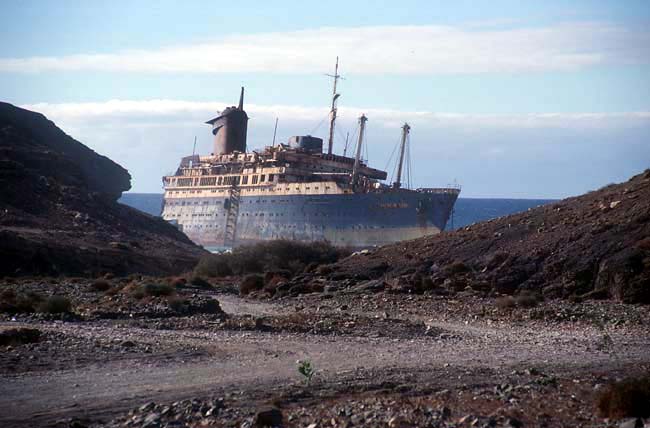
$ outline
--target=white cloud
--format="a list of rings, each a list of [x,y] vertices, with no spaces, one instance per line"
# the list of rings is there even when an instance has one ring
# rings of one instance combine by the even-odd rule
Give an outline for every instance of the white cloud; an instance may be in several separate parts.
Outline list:
[[[0,72],[33,72],[87,70],[94,71],[219,73],[234,72],[320,73],[331,68],[333,57],[341,56],[346,74],[364,73],[424,74],[561,71],[581,69],[604,64],[647,63],[650,56],[650,33],[611,25],[591,23],[575,23],[536,28],[494,29],[488,26],[375,26],[352,28],[324,28],[300,31],[228,36],[215,41],[164,47],[153,50],[131,50],[114,53],[88,53],[55,57],[0,58]]]
[[[387,163],[394,146],[399,140],[400,127],[405,120],[413,126],[411,133],[414,179],[417,186],[436,186],[448,184],[456,178],[463,184],[465,196],[554,197],[576,194],[624,179],[650,165],[650,152],[646,149],[650,136],[650,112],[614,113],[547,113],[508,115],[482,115],[355,108],[340,109],[335,153],[342,153],[346,130],[354,137],[357,116],[362,112],[368,115],[367,144],[371,166],[393,170]],[[181,157],[191,153],[194,137],[198,137],[198,153],[210,153],[212,134],[205,122],[230,103],[169,100],[130,101],[112,100],[99,103],[41,103],[21,106],[43,113],[71,136],[126,167],[132,174],[134,191],[159,193],[161,176],[175,169]],[[296,106],[247,104],[246,109],[250,117],[248,139],[249,150],[271,144],[275,119],[280,118],[277,141],[284,142],[292,135],[312,134],[323,137],[327,134],[326,110]]]
[[[370,125],[398,129],[405,120],[415,126],[430,128],[443,128],[454,127],[466,129],[474,128],[611,128],[650,124],[650,112],[600,113],[539,113],[517,114],[465,114],[444,112],[410,111],[356,107],[343,107],[338,109],[341,120],[353,121],[363,112],[370,120]],[[23,105],[22,107],[42,113],[57,120],[73,121],[108,120],[122,120],[125,126],[150,122],[157,123],[201,123],[217,115],[229,103],[219,102],[201,102],[177,100],[157,99],[144,101],[110,100],[105,102],[67,103],[42,103]],[[266,121],[279,117],[281,121],[288,119],[295,122],[317,122],[327,116],[327,110],[322,108],[285,105],[265,105],[247,104],[245,108],[252,121]]]

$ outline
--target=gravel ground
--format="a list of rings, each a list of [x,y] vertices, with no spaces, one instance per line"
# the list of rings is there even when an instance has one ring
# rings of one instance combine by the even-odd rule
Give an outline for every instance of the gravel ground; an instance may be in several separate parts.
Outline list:
[[[58,293],[69,291],[76,307],[86,308],[78,318],[65,321],[53,316],[16,314],[4,316],[0,330],[28,327],[41,330],[39,342],[4,346],[0,358],[0,425],[5,426],[223,426],[253,426],[281,415],[284,426],[318,427],[329,426],[615,426],[619,424],[597,416],[594,398],[603,386],[628,374],[641,374],[650,370],[650,331],[644,307],[606,302],[571,304],[553,300],[531,309],[499,309],[487,298],[444,299],[439,297],[383,294],[323,296],[319,294],[262,302],[207,290],[178,290],[176,297],[190,300],[218,299],[225,314],[167,315],[150,318],[136,314],[153,314],[149,305],[161,307],[163,300],[119,301],[128,307],[119,318],[99,318],[88,310],[89,302],[102,302],[101,293],[88,293],[83,285],[58,284]],[[309,386],[298,372],[297,360],[309,360],[317,371]],[[18,290],[39,288],[35,283],[10,284]]]

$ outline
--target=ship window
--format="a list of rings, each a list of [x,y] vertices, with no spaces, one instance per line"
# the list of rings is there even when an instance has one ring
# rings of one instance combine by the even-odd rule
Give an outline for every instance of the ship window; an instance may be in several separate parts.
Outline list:
[[[243,176],[242,180],[242,184],[248,184],[248,176],[246,175],[244,176]]]
[[[268,179],[269,182],[273,182],[274,180],[274,174],[269,174]]]
[[[256,175],[255,174],[252,178],[252,184],[257,184],[258,182],[258,176]]]
[[[266,176],[267,175],[263,174],[260,177],[260,182],[265,182]]]
[[[218,177],[218,185],[221,185],[222,183],[222,177]]]

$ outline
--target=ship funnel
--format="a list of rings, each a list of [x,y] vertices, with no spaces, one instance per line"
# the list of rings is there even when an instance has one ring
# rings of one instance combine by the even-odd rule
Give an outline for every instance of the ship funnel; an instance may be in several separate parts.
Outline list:
[[[238,107],[229,107],[222,111],[220,116],[205,122],[213,127],[212,132],[214,136],[214,146],[213,155],[228,154],[234,152],[246,152],[247,127],[248,117],[246,113],[243,109],[244,93],[244,87],[242,87]]]

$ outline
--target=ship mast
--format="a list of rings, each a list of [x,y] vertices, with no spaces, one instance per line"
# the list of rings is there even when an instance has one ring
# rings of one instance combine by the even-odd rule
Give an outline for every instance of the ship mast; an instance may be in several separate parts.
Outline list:
[[[403,164],[406,144],[407,139],[410,129],[409,123],[404,123],[402,130],[402,134],[400,148],[400,154],[397,172],[396,180],[393,185],[394,188],[401,188],[401,180]]]
[[[336,101],[340,95],[336,93],[338,79],[342,77],[338,73],[338,55],[336,59],[335,71],[334,75],[326,74],[334,79],[332,101],[330,115],[330,122],[328,144],[328,154],[332,154],[333,148],[333,142],[335,126],[335,122],[337,113]]]
[[[359,136],[357,145],[357,149],[353,168],[352,177],[352,182],[351,182],[353,189],[357,184],[360,166],[360,160],[362,147],[363,137],[364,139],[365,125],[366,121],[368,120],[365,115],[361,114],[363,115],[359,118],[359,125],[360,127],[359,132]]]

